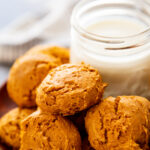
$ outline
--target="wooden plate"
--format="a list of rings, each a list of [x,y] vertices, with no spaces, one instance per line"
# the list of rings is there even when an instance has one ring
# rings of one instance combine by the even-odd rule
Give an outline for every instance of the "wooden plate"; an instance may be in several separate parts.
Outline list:
[[[0,88],[0,117],[1,117],[10,110],[15,107],[16,107],[16,104],[9,98],[6,88],[6,81]],[[12,150],[12,148],[8,147],[5,145],[0,143],[0,150]]]
[[[6,89],[6,83],[4,83],[0,88],[0,117],[13,108],[17,106],[16,105],[9,97]]]

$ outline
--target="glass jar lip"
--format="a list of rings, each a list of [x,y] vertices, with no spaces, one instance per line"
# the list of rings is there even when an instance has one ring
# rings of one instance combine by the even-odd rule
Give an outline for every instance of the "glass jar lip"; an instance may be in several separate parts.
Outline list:
[[[139,33],[127,36],[115,37],[114,35],[113,37],[109,36],[105,36],[97,34],[95,34],[91,32],[90,32],[85,29],[80,25],[77,16],[76,18],[76,13],[80,7],[89,1],[90,0],[83,0],[79,2],[78,2],[74,8],[72,13],[71,22],[72,27],[79,33],[83,36],[84,36],[89,39],[91,40],[103,42],[105,43],[118,44],[122,43],[127,40],[131,39],[133,40],[135,38],[146,35],[150,35],[150,26],[141,32],[139,32]],[[144,2],[148,5],[150,5],[150,2],[147,2],[147,0],[143,0],[143,2]]]

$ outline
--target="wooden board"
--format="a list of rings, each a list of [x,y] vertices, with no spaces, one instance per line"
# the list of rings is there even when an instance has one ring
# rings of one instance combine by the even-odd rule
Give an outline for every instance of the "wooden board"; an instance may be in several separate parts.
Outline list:
[[[6,83],[4,83],[0,88],[0,117],[1,117],[6,113],[13,108],[17,107],[16,106],[16,104],[9,98],[6,88]],[[0,150],[12,150],[12,148],[10,148],[5,145],[1,143],[0,144]]]

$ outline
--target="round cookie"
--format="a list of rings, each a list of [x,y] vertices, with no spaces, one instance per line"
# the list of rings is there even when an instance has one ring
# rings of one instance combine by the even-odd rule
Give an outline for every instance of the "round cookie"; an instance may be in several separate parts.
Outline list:
[[[21,149],[19,150],[30,150],[28,149],[35,150],[81,150],[81,139],[78,131],[74,125],[71,122],[64,118],[60,116],[56,116],[49,114],[44,114],[39,111],[36,112],[32,114],[24,120],[22,121],[21,128]]]
[[[22,109],[16,108],[10,111],[6,114],[0,119],[0,139],[5,143],[10,146],[14,147],[15,148],[19,148],[20,146],[20,124],[21,120],[22,120],[35,111],[33,110],[35,109]]]
[[[98,105],[90,109],[87,114],[85,118],[85,124],[87,132],[89,137],[88,138],[91,145],[91,146],[97,150],[147,150],[149,149],[148,144],[148,143],[150,139],[150,102],[146,99],[142,97],[136,96],[118,96],[117,98],[111,97],[109,97],[104,100]]]
[[[16,60],[10,71],[8,80],[7,84],[7,88],[9,95],[12,99],[17,104],[21,107],[31,107],[36,106],[35,97],[36,97],[35,92],[37,87],[41,82],[50,70],[55,67],[61,64],[60,60],[52,56],[45,54],[39,53],[36,53],[32,54],[27,54],[23,56]]]
[[[40,46],[36,46],[31,49],[27,52],[27,54],[30,53],[43,53],[49,55],[51,55],[59,59],[60,59],[60,60],[62,64],[69,63],[70,56],[69,49],[63,47],[53,46],[39,45]]]
[[[103,94],[104,88],[107,84],[103,83],[100,75],[97,70],[88,65],[82,64],[65,64],[60,66],[59,66],[51,71],[46,77],[40,85],[37,90],[37,94],[36,101],[38,106],[44,111],[49,112],[55,114],[63,114],[64,116],[76,114],[74,113],[84,110],[97,103],[100,101]]]

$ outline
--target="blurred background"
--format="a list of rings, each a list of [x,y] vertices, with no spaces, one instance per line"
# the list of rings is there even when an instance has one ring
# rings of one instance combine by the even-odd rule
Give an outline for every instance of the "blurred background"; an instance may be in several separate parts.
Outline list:
[[[61,46],[69,47],[70,39],[70,18],[72,10],[74,6],[78,0],[0,0],[0,85],[4,83],[7,78],[9,69],[15,59],[21,55],[30,48],[35,45],[42,44],[60,45]]]

